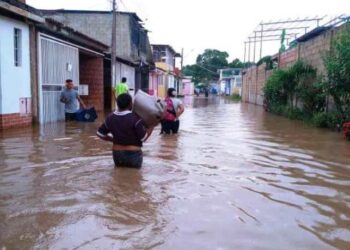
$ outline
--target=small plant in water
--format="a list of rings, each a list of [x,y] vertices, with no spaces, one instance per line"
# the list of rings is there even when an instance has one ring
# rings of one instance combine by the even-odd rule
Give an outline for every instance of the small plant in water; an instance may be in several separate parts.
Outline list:
[[[238,94],[234,94],[230,96],[230,99],[234,101],[240,101],[241,100],[241,96]]]

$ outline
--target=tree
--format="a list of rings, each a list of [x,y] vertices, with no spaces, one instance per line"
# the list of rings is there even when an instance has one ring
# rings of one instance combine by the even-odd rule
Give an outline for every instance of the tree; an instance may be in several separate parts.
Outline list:
[[[221,68],[227,67],[228,63],[227,59],[230,55],[226,52],[223,52],[218,50],[206,49],[203,54],[198,55],[197,60],[196,59],[197,64],[205,67],[211,70],[215,71]]]
[[[194,65],[190,65],[184,66],[183,71],[183,75],[188,76],[192,76],[192,80],[196,85],[201,82],[204,82],[204,76],[208,75],[207,74],[205,70],[196,64],[192,64]]]
[[[325,91],[333,98],[338,112],[342,115],[343,119],[350,119],[350,52],[350,24],[347,24],[346,28],[340,35],[337,39],[332,42],[332,50],[325,54],[323,59],[327,74],[324,84]]]
[[[229,56],[227,52],[217,50],[213,49],[207,49],[201,54],[197,56],[196,64],[190,65],[185,66],[183,70],[183,74],[193,77],[192,81],[196,84],[200,83],[204,83],[208,84],[209,82],[218,80],[219,76],[218,69],[226,68],[228,65],[227,59]]]
[[[243,68],[244,64],[237,58],[235,59],[230,63],[228,65],[229,68]]]

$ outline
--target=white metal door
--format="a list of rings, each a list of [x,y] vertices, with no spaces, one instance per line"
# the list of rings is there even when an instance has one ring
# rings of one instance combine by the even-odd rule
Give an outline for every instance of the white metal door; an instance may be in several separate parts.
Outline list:
[[[64,105],[60,101],[60,95],[66,79],[72,79],[77,89],[79,86],[79,50],[76,48],[55,40],[46,37],[42,35],[39,35],[39,43],[38,47],[39,59],[39,79],[40,123],[54,122],[57,121],[64,120]]]

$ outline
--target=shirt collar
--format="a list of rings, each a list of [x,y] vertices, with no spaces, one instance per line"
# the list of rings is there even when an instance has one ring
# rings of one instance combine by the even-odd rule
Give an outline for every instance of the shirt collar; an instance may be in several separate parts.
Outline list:
[[[132,113],[130,110],[126,110],[121,112],[119,111],[115,111],[114,114],[120,116],[122,116]]]

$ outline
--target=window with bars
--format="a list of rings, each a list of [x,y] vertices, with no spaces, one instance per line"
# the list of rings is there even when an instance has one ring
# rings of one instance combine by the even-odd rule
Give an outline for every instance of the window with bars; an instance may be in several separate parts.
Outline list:
[[[16,67],[20,67],[22,64],[22,33],[21,29],[15,28],[14,29],[14,64]]]

